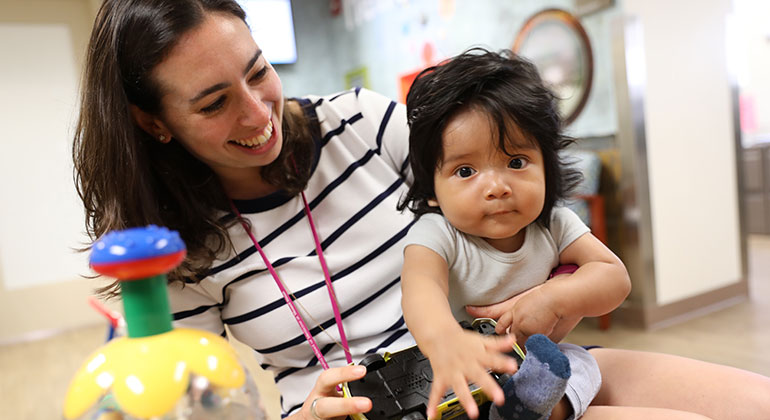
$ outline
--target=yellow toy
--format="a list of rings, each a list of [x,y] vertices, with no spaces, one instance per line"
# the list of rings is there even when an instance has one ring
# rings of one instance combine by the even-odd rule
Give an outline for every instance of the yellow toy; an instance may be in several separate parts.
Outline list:
[[[72,380],[64,403],[64,417],[68,420],[78,419],[99,420],[157,419],[167,420],[244,419],[261,420],[265,418],[255,385],[239,362],[235,352],[226,340],[219,336],[205,331],[173,328],[166,288],[166,274],[184,259],[186,249],[177,232],[153,226],[108,233],[94,244],[90,260],[91,267],[99,273],[119,279],[128,335],[108,342],[89,357]]]

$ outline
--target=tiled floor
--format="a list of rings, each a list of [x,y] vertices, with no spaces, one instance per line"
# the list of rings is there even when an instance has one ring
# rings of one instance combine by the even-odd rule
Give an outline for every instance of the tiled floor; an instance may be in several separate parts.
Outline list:
[[[608,332],[598,331],[594,322],[589,321],[581,325],[568,337],[568,341],[580,344],[595,344],[612,347],[665,352],[739,367],[770,376],[770,322],[770,259],[770,237],[751,237],[749,241],[750,282],[753,299],[697,319],[655,331],[643,331],[614,324]],[[105,331],[103,325],[66,332],[44,340],[0,347],[0,419],[17,420],[47,420],[61,418],[61,407],[69,380],[88,355],[103,343]],[[256,375],[271,417],[276,419],[278,395],[267,374],[261,373]],[[248,363],[251,369],[255,363]]]

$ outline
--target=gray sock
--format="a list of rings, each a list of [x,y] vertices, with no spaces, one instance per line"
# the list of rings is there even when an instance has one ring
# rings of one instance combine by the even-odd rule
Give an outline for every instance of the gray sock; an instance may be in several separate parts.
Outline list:
[[[523,420],[533,420],[548,419],[553,408],[563,397],[571,372],[568,358],[559,349],[557,345],[544,335],[537,334],[528,338],[525,345],[527,351],[526,356],[518,371],[504,384],[505,401],[504,405],[500,407],[493,405],[490,409],[490,420],[510,419]]]

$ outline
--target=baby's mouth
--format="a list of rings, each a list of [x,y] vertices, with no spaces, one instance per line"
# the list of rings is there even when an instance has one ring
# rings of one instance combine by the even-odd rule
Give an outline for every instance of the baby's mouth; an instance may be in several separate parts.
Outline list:
[[[229,140],[229,142],[234,143],[240,146],[254,149],[262,146],[268,142],[272,135],[273,129],[273,123],[271,118],[268,124],[264,129],[262,133],[254,137],[250,138],[234,140]]]

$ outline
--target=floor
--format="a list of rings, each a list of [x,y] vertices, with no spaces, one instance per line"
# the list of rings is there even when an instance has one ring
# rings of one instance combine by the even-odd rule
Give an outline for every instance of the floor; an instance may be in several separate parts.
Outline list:
[[[568,336],[568,341],[578,344],[596,344],[611,347],[664,352],[735,366],[770,376],[770,325],[767,321],[770,317],[770,237],[751,236],[749,240],[749,274],[752,299],[711,314],[670,327],[654,331],[634,329],[621,325],[615,325],[607,332],[599,331],[592,319],[580,325]],[[54,337],[38,341],[0,347],[0,419],[45,420],[61,418],[61,407],[70,378],[88,355],[103,343],[105,336],[105,326],[96,326],[62,333]],[[277,393],[268,374],[258,371],[255,378],[261,388],[270,418],[275,420],[278,410]],[[253,360],[246,364],[252,370],[257,369]]]

